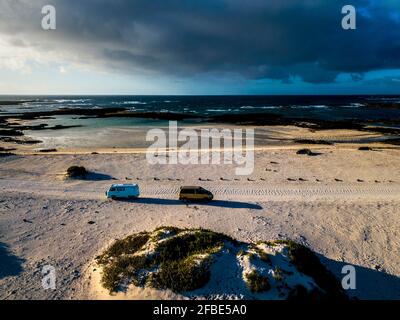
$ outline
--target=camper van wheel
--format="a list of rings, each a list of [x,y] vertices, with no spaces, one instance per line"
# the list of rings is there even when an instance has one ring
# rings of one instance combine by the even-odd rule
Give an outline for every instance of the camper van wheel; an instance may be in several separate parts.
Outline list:
[[[115,196],[111,196],[111,198],[112,200],[116,200],[116,197]]]

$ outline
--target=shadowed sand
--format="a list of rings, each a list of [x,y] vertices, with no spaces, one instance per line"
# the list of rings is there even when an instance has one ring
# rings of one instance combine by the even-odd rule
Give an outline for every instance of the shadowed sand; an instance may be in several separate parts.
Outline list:
[[[169,199],[151,198],[142,197],[135,200],[120,200],[120,201],[136,203],[147,204],[163,205],[180,206],[184,205],[187,206],[191,205],[196,206],[208,206],[228,208],[249,209],[255,209],[259,210],[263,208],[259,205],[251,203],[235,201],[230,201],[216,200],[208,202],[192,202],[188,203],[173,199]]]
[[[0,243],[0,279],[10,276],[17,276],[23,271],[22,264],[24,263],[24,259],[19,258],[9,251],[9,247],[5,244],[1,242]]]

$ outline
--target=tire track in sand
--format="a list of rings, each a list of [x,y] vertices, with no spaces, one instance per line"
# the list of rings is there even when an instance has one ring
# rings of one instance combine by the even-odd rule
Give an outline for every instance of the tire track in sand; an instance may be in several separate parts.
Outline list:
[[[389,199],[400,200],[400,184],[395,183],[381,184],[377,185],[372,183],[356,184],[347,183],[318,185],[310,183],[294,185],[259,183],[253,185],[243,184],[230,185],[218,183],[203,185],[214,194],[216,199],[224,199],[231,200],[235,199],[259,201],[280,200],[302,200],[325,199],[331,200],[342,199],[354,199],[358,198]],[[59,181],[51,181],[7,179],[0,179],[0,195],[7,195],[7,193],[25,193],[52,197],[73,198],[100,199],[105,197],[104,192],[112,182],[108,181],[78,181],[70,183]],[[179,186],[175,183],[154,184],[148,183],[140,184],[141,190],[141,195],[145,197],[176,198],[179,191]]]

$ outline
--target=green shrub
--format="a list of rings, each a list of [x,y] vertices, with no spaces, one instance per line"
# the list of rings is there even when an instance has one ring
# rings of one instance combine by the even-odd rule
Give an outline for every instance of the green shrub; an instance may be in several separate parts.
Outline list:
[[[258,248],[256,250],[257,255],[259,256],[260,260],[266,263],[271,263],[271,262],[270,258],[268,254],[262,250]]]
[[[167,231],[170,236],[173,235],[177,235],[177,234],[182,231],[179,228],[170,226],[165,226],[167,227],[159,227],[155,229],[153,233],[156,234],[151,238],[156,241],[160,240]]]
[[[121,256],[109,264],[104,267],[103,271],[102,282],[103,286],[111,292],[116,292],[120,284],[122,279],[129,277],[135,285],[140,285],[140,280],[138,276],[138,272],[143,269],[149,266],[149,262],[145,256]]]
[[[107,289],[110,293],[116,291],[123,276],[123,274],[121,270],[114,264],[109,264],[111,265],[108,265],[103,268],[103,272],[101,280],[103,287]]]
[[[150,235],[146,232],[141,233],[129,236],[121,240],[117,240],[107,249],[105,253],[98,257],[97,262],[101,264],[105,264],[105,263],[109,262],[110,258],[115,258],[122,255],[127,254],[133,254],[140,250],[148,241],[150,239]]]
[[[160,289],[169,289],[177,293],[194,290],[202,287],[210,280],[210,268],[212,261],[212,254],[217,253],[224,245],[227,253],[231,244],[244,246],[245,244],[234,241],[229,236],[202,229],[180,229],[173,227],[164,227],[156,229],[153,233],[143,232],[129,236],[121,240],[117,240],[101,255],[96,258],[98,263],[103,267],[102,285],[112,293],[120,289],[122,284],[126,285],[132,283],[137,286],[145,285]],[[284,245],[289,261],[302,273],[313,279],[317,286],[311,290],[299,285],[291,289],[288,298],[300,300],[343,299],[347,298],[338,280],[324,267],[317,256],[310,249],[290,240],[276,240],[267,244],[274,246],[279,245]],[[247,254],[249,258],[263,261],[274,268],[274,279],[281,282],[277,287],[290,289],[284,281],[284,274],[291,274],[289,272],[273,266],[270,255],[256,246],[249,244],[246,251],[237,249],[238,256]],[[244,275],[244,279],[249,289],[255,293],[269,291],[271,287],[269,278],[254,270]],[[154,252],[148,254],[139,254],[148,243],[155,244]],[[173,236],[159,241],[163,230],[173,231]]]
[[[208,282],[210,276],[209,267],[209,259],[205,258],[199,261],[195,256],[199,254],[205,254],[214,252],[223,245],[226,238],[224,235],[205,230],[197,230],[192,233],[183,234],[164,241],[158,244],[155,250],[155,255],[150,258],[146,258],[146,256],[131,256],[137,252],[150,240],[151,234],[145,232],[129,236],[121,240],[117,240],[101,255],[97,258],[97,262],[104,266],[102,281],[103,286],[112,292],[117,290],[122,280],[128,278],[136,285],[141,285],[143,281],[139,277],[139,271],[145,268],[152,268],[158,270],[151,274],[147,280],[151,286],[164,289],[170,289],[176,292],[192,290],[202,287]],[[180,233],[183,230],[172,228],[166,228],[172,232]],[[159,232],[165,228],[159,228],[152,234]]]
[[[273,276],[276,281],[282,281],[283,279],[283,273],[281,269],[277,266],[276,266],[274,270]]]
[[[286,245],[288,249],[288,253],[290,260],[297,268],[301,272],[313,278],[316,284],[325,292],[326,298],[337,299],[346,299],[346,296],[339,282],[331,272],[322,264],[317,256],[308,248],[291,240],[277,240],[274,242]]]
[[[69,178],[76,178],[85,177],[87,174],[88,173],[85,167],[81,166],[72,166],[67,169],[67,173],[66,173]]]
[[[196,254],[209,253],[215,249],[223,245],[226,236],[206,230],[201,230],[193,233],[189,233],[168,239],[157,246],[156,250],[158,254],[155,258],[158,264],[167,261],[183,259],[187,258],[188,256]]]
[[[254,270],[244,276],[246,277],[246,283],[249,289],[254,293],[262,292],[270,290],[271,287],[267,278],[259,274],[257,271]]]
[[[167,261],[162,264],[159,271],[152,276],[151,283],[152,286],[159,289],[170,289],[175,292],[191,291],[202,287],[209,281],[210,273],[207,258],[202,261],[197,261],[191,257],[184,259]]]
[[[175,234],[177,234],[182,231],[182,230],[177,227],[171,226],[163,226],[156,228],[154,231],[154,232],[159,231],[166,231],[171,232]]]
[[[275,247],[277,245],[276,241],[261,241],[256,244],[265,244],[267,246],[271,247]]]
[[[248,255],[247,256],[250,262],[254,260],[256,256],[254,253],[250,252],[246,254]]]

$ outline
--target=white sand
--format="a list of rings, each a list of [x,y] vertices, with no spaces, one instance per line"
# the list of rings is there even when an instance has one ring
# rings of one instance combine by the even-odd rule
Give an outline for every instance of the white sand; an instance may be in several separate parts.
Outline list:
[[[243,241],[253,241],[280,238],[289,238],[302,242],[324,257],[323,261],[338,277],[343,263],[357,265],[357,290],[350,293],[361,298],[378,298],[400,299],[400,148],[382,146],[376,151],[358,151],[356,145],[344,144],[332,146],[307,146],[323,154],[313,157],[295,154],[303,146],[269,147],[256,152],[256,170],[249,178],[234,176],[234,166],[216,166],[149,165],[142,153],[121,153],[128,150],[106,150],[104,154],[46,154],[0,158],[0,253],[3,263],[0,270],[0,299],[57,299],[100,298],[100,292],[93,293],[93,283],[88,277],[91,273],[93,259],[113,240],[137,231],[150,230],[163,225],[173,225],[181,227],[202,227],[225,233]],[[139,183],[144,199],[135,202],[108,201],[104,196],[105,187],[118,181]],[[184,205],[175,200],[179,185],[194,185],[205,186],[215,193],[216,202],[208,204]],[[90,170],[117,179],[97,181],[64,181],[61,176],[67,167],[74,164],[83,165]],[[57,290],[43,290],[41,286],[41,267],[47,264],[55,266],[57,274]],[[143,298],[155,297],[153,292],[141,292]],[[162,293],[164,298],[171,298],[170,293]]]

